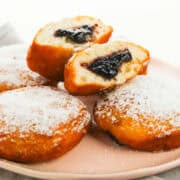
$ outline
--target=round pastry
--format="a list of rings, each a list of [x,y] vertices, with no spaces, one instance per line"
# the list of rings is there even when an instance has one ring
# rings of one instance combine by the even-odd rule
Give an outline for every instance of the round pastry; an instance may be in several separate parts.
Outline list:
[[[34,162],[48,160],[62,155],[76,145],[86,133],[90,122],[90,115],[87,111],[83,103],[74,97],[73,97],[62,91],[46,86],[27,87],[1,93],[0,96],[0,157],[10,160],[21,162]]]
[[[95,103],[97,102],[100,97],[100,95],[98,94],[92,94],[94,95],[82,96],[76,96],[76,98],[77,98],[81,101],[83,102],[86,107],[88,111],[92,116],[93,119],[93,111]],[[69,92],[65,89],[64,84],[63,82],[58,82],[57,87],[59,89],[62,91],[66,92],[67,93]]]
[[[36,35],[28,52],[27,59],[28,66],[34,71],[37,72],[46,77],[55,80],[63,80],[64,65],[73,54],[76,51],[83,49],[87,47],[93,43],[103,43],[107,41],[110,37],[113,30],[111,26],[104,25],[101,20],[86,16],[76,16],[78,17],[64,19],[58,22],[56,22],[46,25],[44,28],[40,29]]]
[[[122,86],[117,88],[103,97],[97,104],[94,111],[95,120],[100,128],[108,132],[114,136],[120,143],[124,144],[136,149],[152,151],[165,150],[180,147],[180,86],[177,85],[177,82],[170,81],[164,78],[160,78],[151,76],[139,76]]]
[[[25,61],[11,58],[7,58],[5,59],[1,59],[0,62],[0,92],[8,90],[15,89],[27,86],[31,86],[42,85],[49,83],[47,79],[32,71],[28,69],[28,68]]]
[[[104,44],[96,44],[82,51],[76,53],[65,66],[64,77],[65,75],[65,81],[64,79],[66,89],[72,94],[77,95],[86,95],[98,92],[105,89],[112,88],[117,85],[123,84],[129,79],[133,78],[135,76],[140,73],[145,72],[146,67],[149,60],[149,52],[142,47],[132,43],[128,42],[114,41],[116,42],[112,42]]]

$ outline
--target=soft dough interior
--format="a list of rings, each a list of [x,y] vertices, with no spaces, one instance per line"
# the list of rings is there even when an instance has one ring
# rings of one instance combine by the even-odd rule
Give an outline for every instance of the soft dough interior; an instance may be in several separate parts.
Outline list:
[[[93,33],[93,38],[95,39],[103,35],[107,30],[107,26],[104,25],[100,20],[88,17],[78,17],[74,18],[66,18],[58,22],[56,22],[46,25],[45,28],[41,29],[39,34],[38,35],[36,40],[39,41],[37,42],[44,45],[61,46],[69,48],[78,48],[77,50],[82,47],[82,48],[87,47],[90,45],[90,42],[82,43],[76,43],[67,39],[66,37],[56,37],[54,36],[54,32],[59,29],[64,29],[64,30],[75,27],[79,27],[83,25],[89,25],[91,26],[95,24],[98,24]]]
[[[84,53],[79,56],[77,54],[77,59],[78,59],[74,64],[76,71],[76,82],[77,84],[81,84],[86,83],[86,84],[90,83],[95,82],[98,84],[102,84],[103,86],[107,86],[115,84],[120,84],[135,75],[141,69],[144,62],[148,57],[147,53],[140,47],[130,43],[124,42],[112,42],[110,43],[101,45],[97,45],[97,44],[85,50]],[[115,52],[122,50],[124,50],[126,47],[130,52],[132,56],[132,60],[130,62],[126,62],[122,64],[119,68],[118,73],[114,78],[110,79],[103,78],[103,77],[89,70],[85,67],[84,67],[80,64],[85,63],[90,64],[92,61],[98,57],[106,56]]]

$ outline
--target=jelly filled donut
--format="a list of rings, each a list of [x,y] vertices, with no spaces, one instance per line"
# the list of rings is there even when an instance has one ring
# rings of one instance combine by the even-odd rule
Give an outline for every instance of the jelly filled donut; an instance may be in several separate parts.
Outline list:
[[[143,71],[144,67],[146,67],[149,60],[149,55],[148,51],[141,47],[132,43],[126,42],[117,41],[104,44],[96,44],[82,51],[76,53],[65,66],[64,76],[65,78],[65,86],[69,93],[76,95],[85,95],[95,93],[105,89],[114,87],[114,86],[122,84],[128,80],[132,78]]]
[[[0,96],[0,157],[20,162],[34,162],[48,160],[62,155],[76,145],[86,133],[90,122],[90,115],[87,111],[83,103],[76,98],[71,96],[64,92],[50,87],[44,86],[34,87],[27,87],[1,93]]]
[[[27,63],[31,70],[35,71],[48,78],[55,80],[62,80],[63,78],[64,66],[75,51],[86,48],[88,46],[92,43],[102,43],[106,42],[110,38],[112,31],[112,27],[104,24],[101,20],[97,19],[87,16],[76,16],[78,17],[64,19],[58,22],[55,22],[47,25],[43,28],[39,30],[34,39],[28,53],[27,58]]]
[[[158,79],[158,77],[146,76],[139,76],[122,86],[117,88],[103,97],[97,104],[94,110],[94,114],[95,120],[100,128],[108,132],[114,136],[119,142],[129,146],[136,149],[143,150],[153,151],[170,149],[180,147],[180,86],[163,78]]]
[[[43,85],[49,83],[47,79],[34,72],[29,69],[28,68],[25,61],[17,59],[9,58],[2,59],[4,58],[0,59],[0,92],[13,89],[19,88],[27,86]]]

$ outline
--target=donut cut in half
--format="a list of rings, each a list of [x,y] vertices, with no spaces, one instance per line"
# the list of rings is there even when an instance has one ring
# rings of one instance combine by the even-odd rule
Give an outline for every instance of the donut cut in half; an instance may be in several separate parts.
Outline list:
[[[27,57],[27,62],[30,69],[50,79],[55,80],[63,80],[64,66],[75,51],[81,50],[88,47],[93,43],[103,43],[107,42],[111,35],[113,30],[111,26],[107,26],[100,20],[92,17],[86,16],[76,16],[78,17],[68,18],[64,19],[58,22],[54,22],[47,25],[39,30],[35,36],[31,46],[30,46]]]
[[[128,80],[145,71],[148,62],[150,57],[148,51],[142,47],[133,43],[127,42],[116,41],[104,44],[96,44],[85,50],[78,52],[73,56],[65,67],[64,78],[65,76],[65,86],[69,93],[76,95],[86,95],[99,92],[105,89],[112,88],[116,86],[124,83]]]

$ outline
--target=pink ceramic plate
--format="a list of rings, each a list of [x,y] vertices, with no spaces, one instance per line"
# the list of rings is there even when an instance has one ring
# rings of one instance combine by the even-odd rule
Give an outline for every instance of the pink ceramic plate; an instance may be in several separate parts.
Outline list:
[[[17,163],[1,159],[0,162],[0,167],[17,173],[39,178],[48,179],[116,179],[128,179],[146,176],[158,173],[176,167],[180,165],[180,148],[171,151],[161,152],[153,152],[155,153],[139,151],[132,150],[124,146],[117,145],[109,136],[95,129],[91,134],[87,135],[77,146],[63,156],[57,159],[50,161],[40,163],[36,164],[25,164]],[[176,68],[161,62],[155,58],[152,58],[149,69],[149,73],[160,73],[166,76],[174,78],[180,78],[180,70]],[[16,46],[11,46],[0,49],[0,58],[10,57],[14,56],[23,60],[25,59],[26,50],[26,46],[22,45],[14,45]]]

